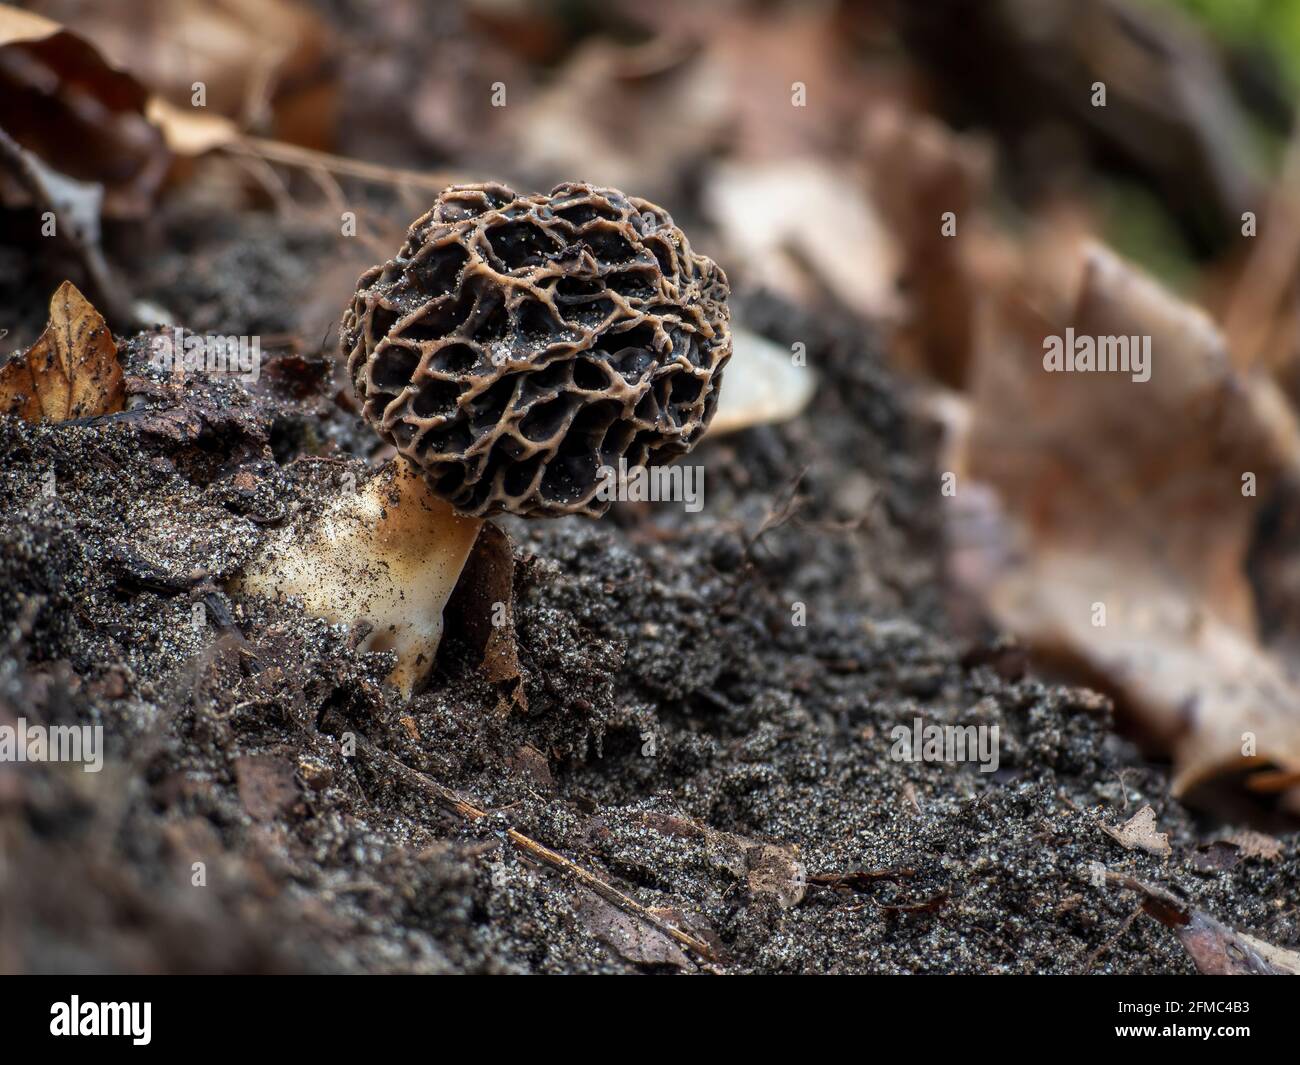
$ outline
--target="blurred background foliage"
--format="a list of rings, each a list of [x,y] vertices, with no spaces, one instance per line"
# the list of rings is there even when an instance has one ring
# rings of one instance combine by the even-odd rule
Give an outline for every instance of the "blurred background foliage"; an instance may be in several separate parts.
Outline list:
[[[1217,38],[1227,46],[1248,53],[1268,54],[1285,71],[1293,90],[1300,91],[1300,4],[1293,0],[1174,0],[1175,4],[1194,16]]]

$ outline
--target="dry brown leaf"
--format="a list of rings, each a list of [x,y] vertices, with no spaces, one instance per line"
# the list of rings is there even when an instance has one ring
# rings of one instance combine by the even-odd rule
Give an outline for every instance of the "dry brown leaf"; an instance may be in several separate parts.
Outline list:
[[[782,5],[746,11],[744,18],[711,5],[637,5],[636,18],[651,35],[647,41],[630,47],[596,36],[583,41],[549,82],[508,117],[516,147],[511,157],[530,171],[565,179],[577,172],[593,183],[636,189],[638,194],[671,207],[701,163],[723,155],[761,166],[793,158],[820,159],[836,151],[872,89],[831,5]],[[442,124],[465,128],[463,108],[451,108],[444,92],[422,94],[421,107],[439,109]]]
[[[1173,930],[1200,972],[1207,975],[1300,975],[1300,952],[1277,946],[1231,928],[1164,888],[1143,882],[1124,874],[1108,872],[1105,879],[1142,894],[1144,911]]]
[[[1244,856],[1258,858],[1271,862],[1276,861],[1281,857],[1282,843],[1272,836],[1253,830],[1239,830],[1225,837],[1223,841],[1239,848]]]
[[[969,135],[958,135],[928,116],[885,105],[875,108],[863,122],[863,147],[869,171],[871,197],[899,248],[900,285],[908,297],[890,357],[909,370],[923,370],[929,377],[951,388],[965,385],[974,349],[976,308],[981,293],[997,280],[989,275],[1000,266],[999,260],[1010,257],[1006,240],[990,223],[984,208],[994,160],[987,144]]]
[[[191,108],[180,108],[161,97],[155,96],[149,99],[146,106],[146,115],[161,131],[168,146],[175,153],[188,157],[197,156],[211,150],[232,144],[241,137],[239,127],[227,117]]]
[[[637,964],[668,965],[678,969],[694,968],[691,961],[681,948],[670,938],[646,922],[624,913],[591,892],[581,891],[576,899],[576,910],[589,931],[611,947],[622,957]]]
[[[333,132],[335,83],[325,66],[330,44],[320,17],[296,0],[134,0],[130,5],[95,8],[74,0],[40,0],[39,7],[46,16],[73,26],[112,63],[133,73],[141,82],[183,111],[190,110],[195,83],[202,83],[206,92],[202,113],[235,119],[243,128],[264,127],[280,139],[324,148]]]
[[[1272,762],[1291,773],[1300,768],[1300,687],[1256,641],[1254,604],[1244,564],[1260,502],[1283,475],[1300,467],[1300,438],[1294,418],[1271,380],[1234,371],[1221,336],[1204,314],[1184,303],[1099,246],[1081,248],[1081,286],[1070,313],[1043,313],[1006,294],[985,314],[973,387],[973,418],[968,445],[970,476],[994,488],[1001,505],[999,534],[990,535],[988,513],[975,541],[963,519],[953,526],[967,579],[975,580],[996,619],[1039,651],[1097,677],[1175,757],[1175,794],[1220,771]],[[1123,373],[1045,372],[1044,338],[1062,335],[1068,326],[1081,336],[1150,336],[1152,376],[1145,383]],[[1049,309],[1071,304],[1058,292],[1040,292],[1038,302]],[[1244,476],[1254,476],[1257,495],[1243,493]]]
[[[758,163],[793,158],[824,158],[838,154],[846,135],[861,114],[864,100],[873,98],[882,87],[879,71],[873,76],[865,68],[855,42],[846,31],[845,13],[838,4],[754,4],[740,18],[720,5],[697,4],[697,33],[708,49],[704,60],[724,87],[728,135],[735,157]],[[801,86],[803,105],[795,104],[794,95]]]
[[[1275,946],[1250,935],[1233,930],[1200,911],[1193,911],[1189,924],[1178,932],[1179,939],[1201,973],[1208,975],[1300,975],[1300,952]]]
[[[1118,828],[1103,824],[1102,829],[1126,849],[1139,849],[1160,857],[1168,857],[1171,853],[1167,835],[1158,831],[1155,812],[1149,804],[1143,806],[1135,815]]]
[[[97,416],[122,410],[125,402],[124,377],[111,334],[102,316],[70,282],[63,282],[50,301],[48,325],[32,347],[0,368],[0,410],[33,421],[58,422],[76,418]]]
[[[1294,368],[1300,353],[1300,324],[1294,311],[1300,288],[1300,129],[1294,130],[1281,173],[1268,197],[1256,237],[1245,242],[1249,252],[1238,256],[1217,280],[1218,293],[1212,281],[1209,294],[1222,304],[1218,313],[1238,367],[1248,368],[1263,362],[1276,368]]]
[[[828,297],[869,319],[890,320],[899,313],[895,288],[899,270],[897,249],[862,189],[865,180],[855,171],[810,158],[756,164],[724,163],[711,170],[704,191],[705,210],[720,232],[728,253],[726,261],[744,264],[744,281],[777,291],[801,306],[825,306]]]
[[[131,75],[108,64],[88,41],[50,20],[0,4],[0,204],[32,208],[55,222],[53,247],[64,246],[78,258],[85,272],[77,275],[113,323],[126,327],[136,317],[126,285],[110,268],[100,247],[101,217],[138,219],[149,212],[173,159],[159,132],[143,115],[148,93]]]
[[[60,31],[61,27],[51,20],[32,12],[6,5],[0,5],[0,45],[46,38]]]
[[[558,179],[578,173],[594,184],[637,190],[637,194],[658,202],[673,202],[682,173],[720,139],[727,125],[724,90],[718,70],[708,64],[690,41],[663,38],[629,48],[597,37],[581,45],[560,69],[552,82],[508,114],[506,134],[515,143],[517,156],[529,171]],[[415,115],[429,125],[429,111],[439,104],[440,94],[428,93]],[[439,124],[458,126],[464,136],[464,116],[456,110]]]
[[[99,184],[103,189],[103,213],[110,217],[140,217],[148,211],[171,162],[160,134],[143,115],[148,93],[133,76],[110,65],[89,42],[57,23],[7,5],[0,5],[0,128],[56,172],[78,182]],[[13,205],[30,201],[30,191],[0,174],[0,196]]]
[[[765,842],[736,834],[717,830],[683,816],[648,813],[641,818],[648,829],[659,834],[697,841],[703,844],[710,865],[723,870],[737,879],[744,879],[752,894],[773,898],[783,910],[794,907],[803,900],[809,881],[806,865],[800,857],[798,847],[792,844]]]

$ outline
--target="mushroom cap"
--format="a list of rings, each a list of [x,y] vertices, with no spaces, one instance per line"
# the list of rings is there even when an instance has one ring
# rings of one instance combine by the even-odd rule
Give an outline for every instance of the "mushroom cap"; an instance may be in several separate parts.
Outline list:
[[[500,184],[450,186],[410,228],[397,257],[364,273],[342,322],[341,343],[363,414],[379,435],[423,471],[431,489],[463,513],[484,516],[504,511],[527,516],[602,515],[611,503],[600,494],[600,467],[661,465],[685,453],[702,437],[716,408],[722,370],[731,355],[726,274],[709,258],[693,253],[685,236],[661,207],[611,189],[564,182],[547,195],[520,196]]]

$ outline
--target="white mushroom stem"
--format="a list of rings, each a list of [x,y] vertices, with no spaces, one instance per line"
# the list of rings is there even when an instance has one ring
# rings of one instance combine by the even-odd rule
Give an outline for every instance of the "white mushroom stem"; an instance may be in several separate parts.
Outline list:
[[[443,630],[443,612],[481,527],[482,519],[463,516],[430,492],[423,477],[405,460],[399,458],[372,477],[361,490],[344,494],[331,501],[312,524],[304,528],[296,522],[276,531],[231,586],[232,592],[277,597],[298,596],[308,612],[332,622],[371,627],[359,648],[368,651],[395,650],[398,662],[388,678],[407,698],[431,670]]]

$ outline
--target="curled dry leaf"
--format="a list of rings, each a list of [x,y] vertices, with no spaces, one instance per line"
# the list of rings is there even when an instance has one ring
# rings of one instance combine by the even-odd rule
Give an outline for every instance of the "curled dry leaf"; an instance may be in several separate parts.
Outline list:
[[[1160,857],[1169,857],[1171,850],[1167,835],[1158,831],[1155,812],[1149,804],[1143,806],[1135,815],[1118,828],[1102,824],[1102,829],[1126,849],[1139,849]]]
[[[323,147],[333,128],[335,84],[325,66],[330,42],[319,17],[297,0],[133,0],[132,4],[98,8],[73,0],[42,0],[40,7],[48,17],[71,24],[111,62],[134,73],[148,87],[185,110],[190,110],[195,83],[202,83],[205,90],[204,111],[234,118],[243,125],[273,127],[276,137]]]
[[[1137,892],[1143,897],[1142,909],[1165,926],[1172,928],[1199,971],[1207,975],[1300,975],[1300,952],[1280,947],[1233,929],[1164,888],[1143,882],[1123,874],[1107,872],[1107,881]]]
[[[124,377],[112,336],[102,316],[70,282],[63,282],[51,300],[47,327],[33,346],[0,368],[0,411],[32,421],[58,422],[76,418],[93,417],[123,410],[125,399]]]
[[[178,107],[161,97],[150,97],[146,107],[146,115],[160,130],[169,148],[179,155],[190,157],[197,156],[214,149],[231,145],[240,139],[239,127],[231,120],[222,115]]]
[[[1101,679],[1153,738],[1175,754],[1175,794],[1216,773],[1271,763],[1291,774],[1300,769],[1300,692],[1279,662],[1259,646],[1245,560],[1260,503],[1283,475],[1300,467],[1300,438],[1294,418],[1271,380],[1234,371],[1220,335],[1208,318],[1097,245],[1078,250],[1081,280],[1075,301],[1044,291],[1042,305],[1072,310],[1042,313],[1017,297],[1003,295],[985,314],[972,388],[974,412],[967,453],[971,477],[995,489],[1002,513],[982,516],[977,540],[962,509],[954,507],[953,539],[964,554],[964,578],[976,584],[997,620],[1044,655]],[[1046,372],[1045,343],[1072,327],[1077,337],[1149,338],[1149,381],[1118,372]]]
[[[1192,910],[1188,924],[1177,932],[1180,941],[1201,973],[1208,975],[1300,975],[1300,953],[1273,945],[1252,936],[1234,930],[1199,910]]]
[[[101,218],[104,190],[99,183],[77,181],[62,174],[47,165],[35,154],[21,146],[0,127],[0,182],[7,178],[26,191],[32,205],[43,216],[42,233],[45,219],[54,219],[53,245],[64,244],[82,264],[88,285],[96,298],[114,320],[125,323],[133,319],[129,296],[122,283],[109,267],[100,244]]]
[[[85,287],[114,323],[125,326],[136,318],[128,290],[108,264],[100,247],[101,217],[137,219],[149,213],[172,160],[161,134],[144,115],[148,93],[131,75],[108,64],[90,43],[53,21],[0,4],[0,204],[31,208],[42,216],[42,236],[56,236],[50,247],[66,247],[82,262]],[[54,231],[43,228],[52,218]]]
[[[54,21],[0,4],[0,128],[56,172],[78,182],[97,184],[103,188],[102,210],[106,217],[139,218],[148,212],[170,164],[170,156],[157,129],[144,116],[148,93],[133,76],[110,65],[91,44]],[[0,173],[0,198],[11,205],[30,202],[31,190]]]

